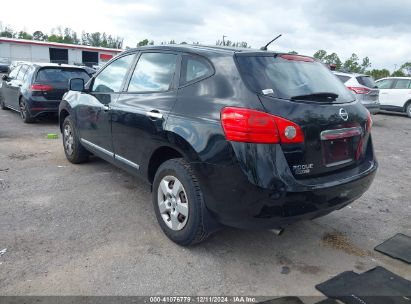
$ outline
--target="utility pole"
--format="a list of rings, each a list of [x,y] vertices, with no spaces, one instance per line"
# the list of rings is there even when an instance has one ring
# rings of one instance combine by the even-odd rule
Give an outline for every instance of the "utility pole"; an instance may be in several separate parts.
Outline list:
[[[225,35],[222,36],[223,38],[222,42],[223,40],[223,46],[225,46],[225,37],[228,37]]]

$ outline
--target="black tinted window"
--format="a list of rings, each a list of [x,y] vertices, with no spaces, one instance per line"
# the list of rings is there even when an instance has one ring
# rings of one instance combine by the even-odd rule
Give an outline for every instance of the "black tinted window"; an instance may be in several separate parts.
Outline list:
[[[128,92],[160,92],[169,90],[172,82],[175,71],[177,55],[165,53],[143,53],[140,58],[134,71],[128,88]]]
[[[357,81],[362,85],[366,86],[370,88],[375,88],[376,86],[376,85],[373,78],[369,76],[359,76],[355,78],[357,79]]]
[[[23,78],[23,81],[25,81],[32,78],[30,77],[32,76],[35,69],[33,66],[29,66],[29,67],[26,72]]]
[[[343,83],[347,82],[351,77],[350,76],[340,75],[336,75],[339,80]]]
[[[180,84],[184,84],[193,81],[206,77],[212,74],[213,70],[209,62],[204,59],[200,57],[194,56],[184,56],[183,59],[181,76],[180,80]]]
[[[405,79],[397,79],[397,80],[393,88],[396,89],[407,89],[411,88],[411,80]]]
[[[379,89],[390,89],[393,81],[392,79],[386,79],[384,80],[378,81],[376,84]]]
[[[266,56],[241,55],[237,56],[241,72],[245,80],[253,90],[258,93],[284,99],[289,99],[296,96],[309,95],[316,93],[333,93],[338,95],[337,102],[348,102],[353,100],[353,97],[343,84],[335,78],[331,71],[327,69],[324,65],[307,57],[287,55],[277,56],[278,55]]]
[[[90,78],[88,74],[83,70],[81,69],[59,68],[50,68],[46,67],[48,68],[42,68],[38,71],[36,79],[37,82],[68,82],[69,79],[74,78],[80,78],[84,79],[85,83]]]
[[[94,81],[92,92],[103,92],[107,93],[114,92],[118,92],[121,90],[121,86],[129,68],[134,58],[135,54],[131,54],[119,58],[111,63],[105,67],[103,71],[97,75]]]

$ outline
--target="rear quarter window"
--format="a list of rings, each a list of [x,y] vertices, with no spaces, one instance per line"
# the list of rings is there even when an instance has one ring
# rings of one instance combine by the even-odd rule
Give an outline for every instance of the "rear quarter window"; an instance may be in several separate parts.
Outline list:
[[[81,69],[51,68],[41,68],[37,73],[36,81],[39,82],[67,82],[69,79],[74,78],[83,78],[86,83],[90,78],[89,74],[85,71]]]
[[[180,85],[183,85],[201,80],[210,76],[215,72],[211,64],[205,59],[199,56],[189,55],[183,55],[182,61],[182,65],[180,79]]]
[[[336,75],[337,78],[343,83],[347,82],[351,77],[350,76],[340,75]]]

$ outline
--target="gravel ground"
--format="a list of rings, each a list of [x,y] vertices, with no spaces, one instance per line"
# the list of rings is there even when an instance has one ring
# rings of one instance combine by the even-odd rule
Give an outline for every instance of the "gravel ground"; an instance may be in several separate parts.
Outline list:
[[[46,139],[46,133],[59,133],[56,120],[48,119],[29,125],[22,123],[18,114],[11,111],[0,111],[0,250],[7,247],[7,252],[0,259],[0,295],[245,295],[268,296],[298,295],[302,296],[321,295],[313,286],[343,271],[351,270],[362,272],[380,265],[411,280],[411,266],[373,251],[374,246],[399,232],[411,235],[411,193],[410,182],[411,120],[403,115],[375,115],[373,131],[375,149],[380,163],[379,173],[369,191],[352,205],[317,220],[298,223],[287,228],[282,236],[277,236],[269,231],[252,232],[226,228],[204,243],[191,248],[183,248],[169,241],[159,228],[153,211],[149,185],[97,158],[83,165],[72,165],[65,158],[60,139]]]

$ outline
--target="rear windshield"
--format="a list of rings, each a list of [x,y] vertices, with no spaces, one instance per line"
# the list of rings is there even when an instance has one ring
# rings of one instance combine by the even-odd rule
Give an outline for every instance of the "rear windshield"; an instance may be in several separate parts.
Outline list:
[[[82,78],[86,82],[88,81],[90,77],[85,71],[81,69],[59,68],[43,68],[38,71],[36,81],[39,82],[68,82],[69,79],[74,78]]]
[[[376,83],[375,83],[373,78],[369,76],[360,76],[356,77],[357,81],[362,85],[366,86],[370,88],[377,88],[377,87]]]
[[[354,101],[354,97],[338,79],[321,63],[314,61],[291,60],[282,58],[276,54],[268,56],[264,55],[257,55],[239,54],[237,58],[241,74],[250,87],[258,93],[284,99],[291,99],[297,96],[307,95],[319,93],[332,93],[339,96],[334,100],[339,103]],[[316,101],[315,96],[311,100]]]

